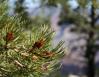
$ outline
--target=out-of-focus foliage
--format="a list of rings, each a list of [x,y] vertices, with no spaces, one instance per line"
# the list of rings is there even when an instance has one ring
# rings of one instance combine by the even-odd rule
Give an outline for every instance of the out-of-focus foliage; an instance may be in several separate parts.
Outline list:
[[[67,5],[69,4],[66,2],[70,0],[66,0],[65,2],[61,0],[52,0],[54,1],[49,0],[49,4],[55,5],[55,4],[59,3],[61,4],[63,8],[62,9],[63,11],[60,16],[61,17],[61,21],[65,21],[70,22],[77,25],[77,30],[79,30],[78,32],[82,29],[88,30],[87,31],[90,38],[88,39],[87,46],[93,46],[93,48],[92,48],[94,51],[95,52],[98,50],[99,50],[99,48],[97,48],[95,44],[96,41],[99,40],[98,37],[99,37],[97,33],[99,32],[98,27],[97,25],[96,27],[96,19],[98,19],[99,21],[99,14],[96,15],[96,10],[98,10],[99,6],[98,7],[99,3],[99,0],[74,0],[77,1],[78,5],[79,5],[78,8],[74,9],[69,9],[71,8]],[[85,55],[88,51],[88,54],[87,54],[89,57],[85,58],[87,59],[89,63],[88,65],[89,67],[91,62],[92,63],[94,63],[94,60],[95,56],[92,50],[91,51],[89,47],[89,49],[87,48]],[[90,59],[90,54],[93,58],[91,59]],[[88,11],[87,8],[88,9],[90,9],[89,13]],[[95,67],[93,66],[92,66],[93,69]],[[95,16],[94,14],[95,12]],[[97,46],[99,47],[99,45]],[[91,66],[90,68],[89,68],[90,70]]]
[[[91,0],[84,0],[80,1],[82,0],[77,0],[78,4],[82,7],[86,7],[88,4],[88,2],[89,4]]]

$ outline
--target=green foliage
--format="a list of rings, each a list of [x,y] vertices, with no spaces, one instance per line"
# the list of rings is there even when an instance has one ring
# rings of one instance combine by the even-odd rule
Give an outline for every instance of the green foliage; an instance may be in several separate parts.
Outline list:
[[[54,63],[58,62],[59,56],[61,57],[61,56],[63,52],[59,48],[55,49],[52,48],[50,43],[51,39],[52,32],[48,32],[48,28],[47,28],[44,26],[40,27],[40,29],[34,28],[33,29],[31,33],[30,31],[30,33],[22,30],[14,25],[10,26],[12,25],[8,25],[6,26],[1,29],[0,30],[0,35],[1,39],[0,44],[0,59],[1,57],[0,64],[0,75],[4,77],[29,77],[27,76],[31,77],[31,75],[35,77],[39,77],[44,74],[46,74],[51,71],[53,66],[54,66]],[[61,43],[60,46],[62,45]]]
[[[91,0],[84,0],[80,1],[82,0],[77,0],[78,4],[82,7],[84,7],[82,8],[86,7]]]
[[[21,17],[16,15],[17,16],[9,17],[7,14],[3,6],[3,4],[4,3],[0,3],[0,11],[0,60],[0,77],[41,77],[47,75],[51,72],[52,72],[55,66],[55,65],[59,63],[59,59],[64,55],[63,48],[61,48],[61,47],[63,43],[64,42],[60,42],[58,46],[55,48],[54,49],[51,45],[51,41],[53,33],[49,27],[47,25],[39,26],[31,24],[27,24],[34,26],[29,31],[23,28],[23,27],[26,22],[21,20]],[[5,2],[4,4],[6,4]],[[2,4],[2,7],[1,5]]]
[[[4,2],[0,3],[0,28],[4,26],[6,24],[4,22],[8,20],[7,16],[8,18],[7,13],[7,5],[5,0]],[[5,12],[5,10],[6,10],[6,11]]]
[[[23,5],[24,0],[17,0],[15,4],[16,5],[16,8],[14,9],[15,15],[17,15],[17,17],[19,17],[20,19],[22,21],[20,22],[21,23],[21,22],[25,22],[24,25],[25,28],[31,28],[32,20],[29,17],[28,13],[25,11],[25,8],[22,5]],[[21,17],[21,18],[20,17]]]

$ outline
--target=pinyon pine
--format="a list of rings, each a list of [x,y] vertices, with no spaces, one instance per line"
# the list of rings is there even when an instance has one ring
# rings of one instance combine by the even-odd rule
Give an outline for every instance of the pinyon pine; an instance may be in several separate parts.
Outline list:
[[[58,69],[60,68],[56,65],[60,63],[59,59],[63,56],[63,51],[64,51],[62,47],[61,47],[63,43],[64,42],[60,42],[54,49],[51,45],[51,41],[53,33],[49,27],[45,25],[41,26],[38,26],[31,24],[28,25],[33,25],[33,28],[29,31],[27,31],[24,27],[24,25],[25,21],[21,21],[21,18],[23,17],[16,16],[18,15],[10,17],[8,14],[7,8],[7,4],[5,0],[3,3],[0,3],[0,60],[0,77],[44,77],[49,74],[49,73]],[[54,68],[55,66],[55,70]]]

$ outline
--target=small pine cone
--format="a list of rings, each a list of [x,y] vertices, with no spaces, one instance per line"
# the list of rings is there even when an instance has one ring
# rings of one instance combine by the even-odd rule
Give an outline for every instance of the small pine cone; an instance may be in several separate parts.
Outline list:
[[[8,32],[6,35],[6,41],[8,42],[13,40],[14,38],[14,34],[12,32]]]
[[[43,53],[44,58],[45,57],[51,57],[55,54],[53,52],[45,51]]]
[[[38,60],[38,57],[35,55],[33,55],[32,58],[33,61]]]
[[[38,48],[38,49],[42,47],[43,47],[45,41],[46,40],[42,39],[36,42],[35,43],[33,46],[33,48]]]

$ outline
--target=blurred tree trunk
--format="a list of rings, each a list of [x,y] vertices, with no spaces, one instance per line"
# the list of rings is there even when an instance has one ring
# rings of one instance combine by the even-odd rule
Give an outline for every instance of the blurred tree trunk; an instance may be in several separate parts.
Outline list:
[[[90,15],[91,19],[91,28],[89,32],[89,36],[87,48],[86,53],[86,57],[88,61],[88,68],[87,77],[95,77],[95,62],[94,64],[95,60],[94,62],[95,56],[95,51],[93,49],[94,44],[93,40],[94,36],[94,31],[91,30],[95,28],[95,9],[93,4],[92,3],[91,10],[91,17]]]

